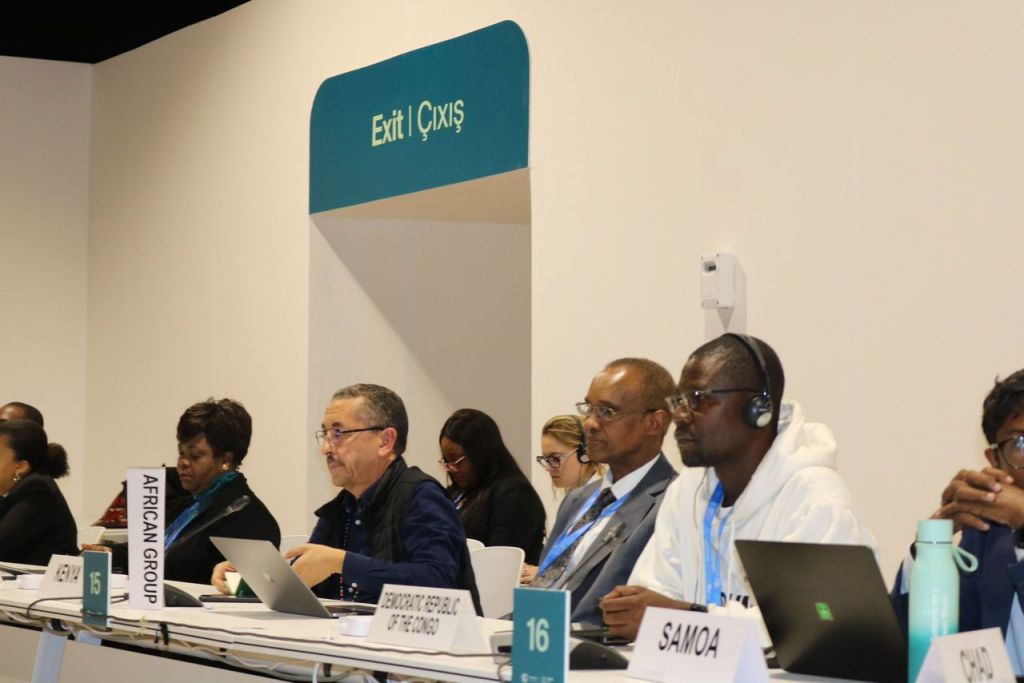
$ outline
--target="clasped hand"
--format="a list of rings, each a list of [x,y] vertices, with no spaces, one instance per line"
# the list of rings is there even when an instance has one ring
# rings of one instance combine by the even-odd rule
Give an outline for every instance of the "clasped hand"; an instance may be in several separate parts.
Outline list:
[[[990,527],[990,521],[1017,529],[1024,525],[1024,490],[1016,485],[1012,477],[1002,470],[989,466],[980,471],[962,470],[951,480],[942,493],[940,508],[932,515],[932,519],[952,519],[956,532],[965,527],[986,532]]]

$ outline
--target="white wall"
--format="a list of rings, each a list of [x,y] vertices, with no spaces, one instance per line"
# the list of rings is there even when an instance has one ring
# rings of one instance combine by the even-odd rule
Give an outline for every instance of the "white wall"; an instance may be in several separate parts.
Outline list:
[[[532,442],[530,424],[530,233],[528,225],[428,220],[398,220],[347,218],[341,213],[316,215],[311,249],[310,431],[319,428],[325,404],[335,390],[358,381],[387,385],[402,397],[410,417],[407,461],[444,481],[444,473],[439,466],[438,432],[454,409],[469,407],[485,411],[498,422],[504,439],[524,470],[528,471]],[[324,500],[333,494],[319,453],[310,468],[310,500]]]
[[[809,417],[832,424],[841,446],[841,467],[881,544],[883,565],[891,573],[913,535],[913,521],[933,511],[943,485],[959,467],[980,465],[980,401],[995,376],[1022,366],[1020,325],[1016,320],[1016,260],[1024,245],[1017,186],[1024,133],[1018,124],[1024,104],[1017,73],[1024,8],[1011,2],[820,3],[812,2],[645,3],[559,4],[560,10],[530,12],[521,19],[533,56],[532,153],[534,248],[534,424],[579,396],[601,361],[623,353],[649,355],[678,373],[688,352],[703,340],[696,265],[699,254],[723,249],[740,255],[749,280],[748,330],[775,345],[787,368],[789,394],[801,398]],[[581,278],[564,278],[565,263],[582,251]],[[582,294],[578,312],[566,314],[558,301]],[[556,326],[576,334],[542,336]]]
[[[305,481],[305,462],[312,438],[306,431],[308,241],[307,188],[309,106],[317,84],[309,77],[306,43],[311,18],[298,3],[267,2],[242,7],[94,67],[90,230],[88,422],[90,504],[104,506],[129,465],[172,463],[176,457],[175,426],[182,411],[191,403],[212,396],[242,400],[254,417],[254,436],[243,470],[272,509],[285,533],[306,529]]]
[[[775,345],[787,368],[789,393],[803,400],[808,416],[832,424],[841,444],[842,470],[881,541],[883,563],[890,572],[952,471],[980,462],[979,405],[993,378],[1022,366],[1014,280],[1024,235],[1016,225],[1024,98],[1018,85],[1024,10],[1017,2],[705,2],[397,2],[255,1],[94,68],[89,256],[88,381],[89,502],[104,505],[125,464],[172,456],[174,422],[184,405],[210,394],[235,396],[251,407],[257,424],[250,475],[288,530],[303,526],[315,502],[294,494],[309,490],[308,337],[310,226],[306,213],[308,113],[318,83],[328,77],[510,17],[523,26],[531,51],[532,425],[572,407],[603,362],[620,355],[648,355],[677,374],[688,352],[702,341],[705,320],[698,306],[697,258],[703,252],[725,250],[738,254],[749,280],[748,330]]]
[[[698,305],[697,258],[704,252],[727,249],[740,255],[749,281],[748,330],[774,344],[787,366],[790,394],[801,399],[810,417],[833,425],[841,445],[841,468],[881,542],[883,565],[891,572],[913,534],[913,521],[932,512],[944,482],[962,465],[980,465],[979,406],[994,376],[1020,367],[1020,327],[1013,323],[1014,260],[1024,241],[1015,225],[1022,97],[1015,74],[1024,9],[1012,2],[817,3],[801,2],[494,3],[440,2],[425,6],[318,5],[317,67],[325,77],[507,17],[521,23],[531,50],[531,160],[533,247],[533,424],[571,407],[604,361],[620,355],[646,355],[678,372],[687,354],[703,340],[704,319]]]
[[[0,365],[0,404],[16,400],[34,405],[43,412],[50,441],[62,443],[68,452],[71,474],[58,482],[74,514],[82,514],[85,464],[86,258],[89,201],[88,184],[90,105],[90,68],[85,65],[0,57],[0,268],[5,284],[3,361]]]

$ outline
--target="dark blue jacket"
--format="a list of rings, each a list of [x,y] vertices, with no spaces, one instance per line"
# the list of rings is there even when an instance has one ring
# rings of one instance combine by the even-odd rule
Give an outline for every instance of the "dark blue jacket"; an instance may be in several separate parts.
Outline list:
[[[335,573],[313,589],[321,597],[376,603],[384,584],[468,589],[478,605],[478,597],[464,531],[454,506],[439,483],[415,467],[407,467],[403,457],[393,461],[382,477],[357,499],[345,490],[316,511],[318,520],[309,542],[347,550],[341,577]]]

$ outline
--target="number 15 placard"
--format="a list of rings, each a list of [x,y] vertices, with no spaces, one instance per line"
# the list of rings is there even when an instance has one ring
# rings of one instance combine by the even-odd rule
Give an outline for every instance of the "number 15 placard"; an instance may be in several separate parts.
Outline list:
[[[517,588],[514,595],[512,661],[513,670],[512,679],[515,683],[563,683],[567,678],[570,593],[563,591]]]

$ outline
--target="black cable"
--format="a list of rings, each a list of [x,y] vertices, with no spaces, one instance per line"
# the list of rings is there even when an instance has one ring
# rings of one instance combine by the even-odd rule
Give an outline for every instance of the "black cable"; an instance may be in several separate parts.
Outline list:
[[[502,675],[503,672],[506,667],[511,666],[511,660],[510,658],[499,663],[497,669],[496,675],[499,682],[503,680]]]
[[[204,633],[209,632],[223,633],[233,637],[240,636],[251,636],[273,641],[308,644],[314,642],[318,644],[330,643],[340,648],[373,653],[381,653],[423,655],[435,657],[449,657],[459,659],[486,658],[493,659],[496,653],[460,653],[440,651],[363,645],[352,643],[334,643],[330,641],[313,641],[308,638],[302,638],[272,635],[265,633],[253,633],[247,630],[240,631],[232,629],[208,626],[198,627],[194,625],[176,622],[160,621],[160,629],[167,627],[176,627],[188,629],[201,629]],[[111,617],[112,621],[123,626],[140,626],[142,621]],[[290,653],[304,656],[315,662],[316,653],[301,649],[286,649]],[[371,666],[380,666],[380,661],[358,659],[361,663]],[[509,665],[510,660],[506,660],[498,664],[499,675],[504,667]],[[218,641],[205,636],[205,640],[212,640],[234,646],[235,640]],[[429,667],[411,667],[433,672]]]
[[[191,624],[167,621],[158,621],[154,620],[153,625],[159,624],[158,628],[162,631],[168,627],[175,627],[187,629],[199,629],[203,631],[213,631],[227,634],[233,636],[255,636],[275,641],[305,643],[315,642],[307,638],[279,636],[263,633],[255,634],[248,630],[238,630],[208,626],[198,626]],[[369,646],[350,643],[333,643],[340,647],[347,647],[352,649],[373,652],[383,652],[399,654],[413,654],[433,656],[445,656],[457,658],[469,658],[492,657],[495,653],[458,653],[435,650],[421,650],[402,648]],[[71,600],[81,600],[81,595],[72,597],[52,597],[38,599],[29,604],[25,609],[25,618],[31,618],[31,611],[34,606],[44,601]],[[111,615],[109,621],[125,626],[142,627],[142,620],[131,620]],[[117,601],[122,601],[126,598],[122,595]]]
[[[37,599],[29,604],[25,609],[25,618],[32,618],[31,611],[37,604],[48,601],[67,601],[82,600],[82,596],[72,596],[70,597],[50,597]],[[126,593],[115,598],[111,598],[111,603],[117,603],[126,601],[128,597]]]
[[[47,601],[63,601],[82,600],[82,596],[63,597],[51,597],[38,599],[30,603],[25,609],[25,614],[26,618],[32,618],[31,613],[33,607],[38,604]]]
[[[161,626],[176,627],[206,631],[215,631],[228,634],[232,636],[254,636],[283,642],[309,643],[314,642],[318,643],[327,642],[342,647],[373,652],[383,652],[399,654],[411,654],[435,656],[445,656],[457,658],[494,657],[494,652],[482,653],[456,653],[437,650],[421,650],[391,647],[379,647],[349,643],[335,643],[331,641],[314,641],[308,638],[302,638],[283,636],[277,636],[264,633],[254,633],[249,630],[240,631],[231,629],[163,621],[159,621]],[[140,625],[142,621],[132,621],[116,617],[111,617],[112,620],[125,625]]]

